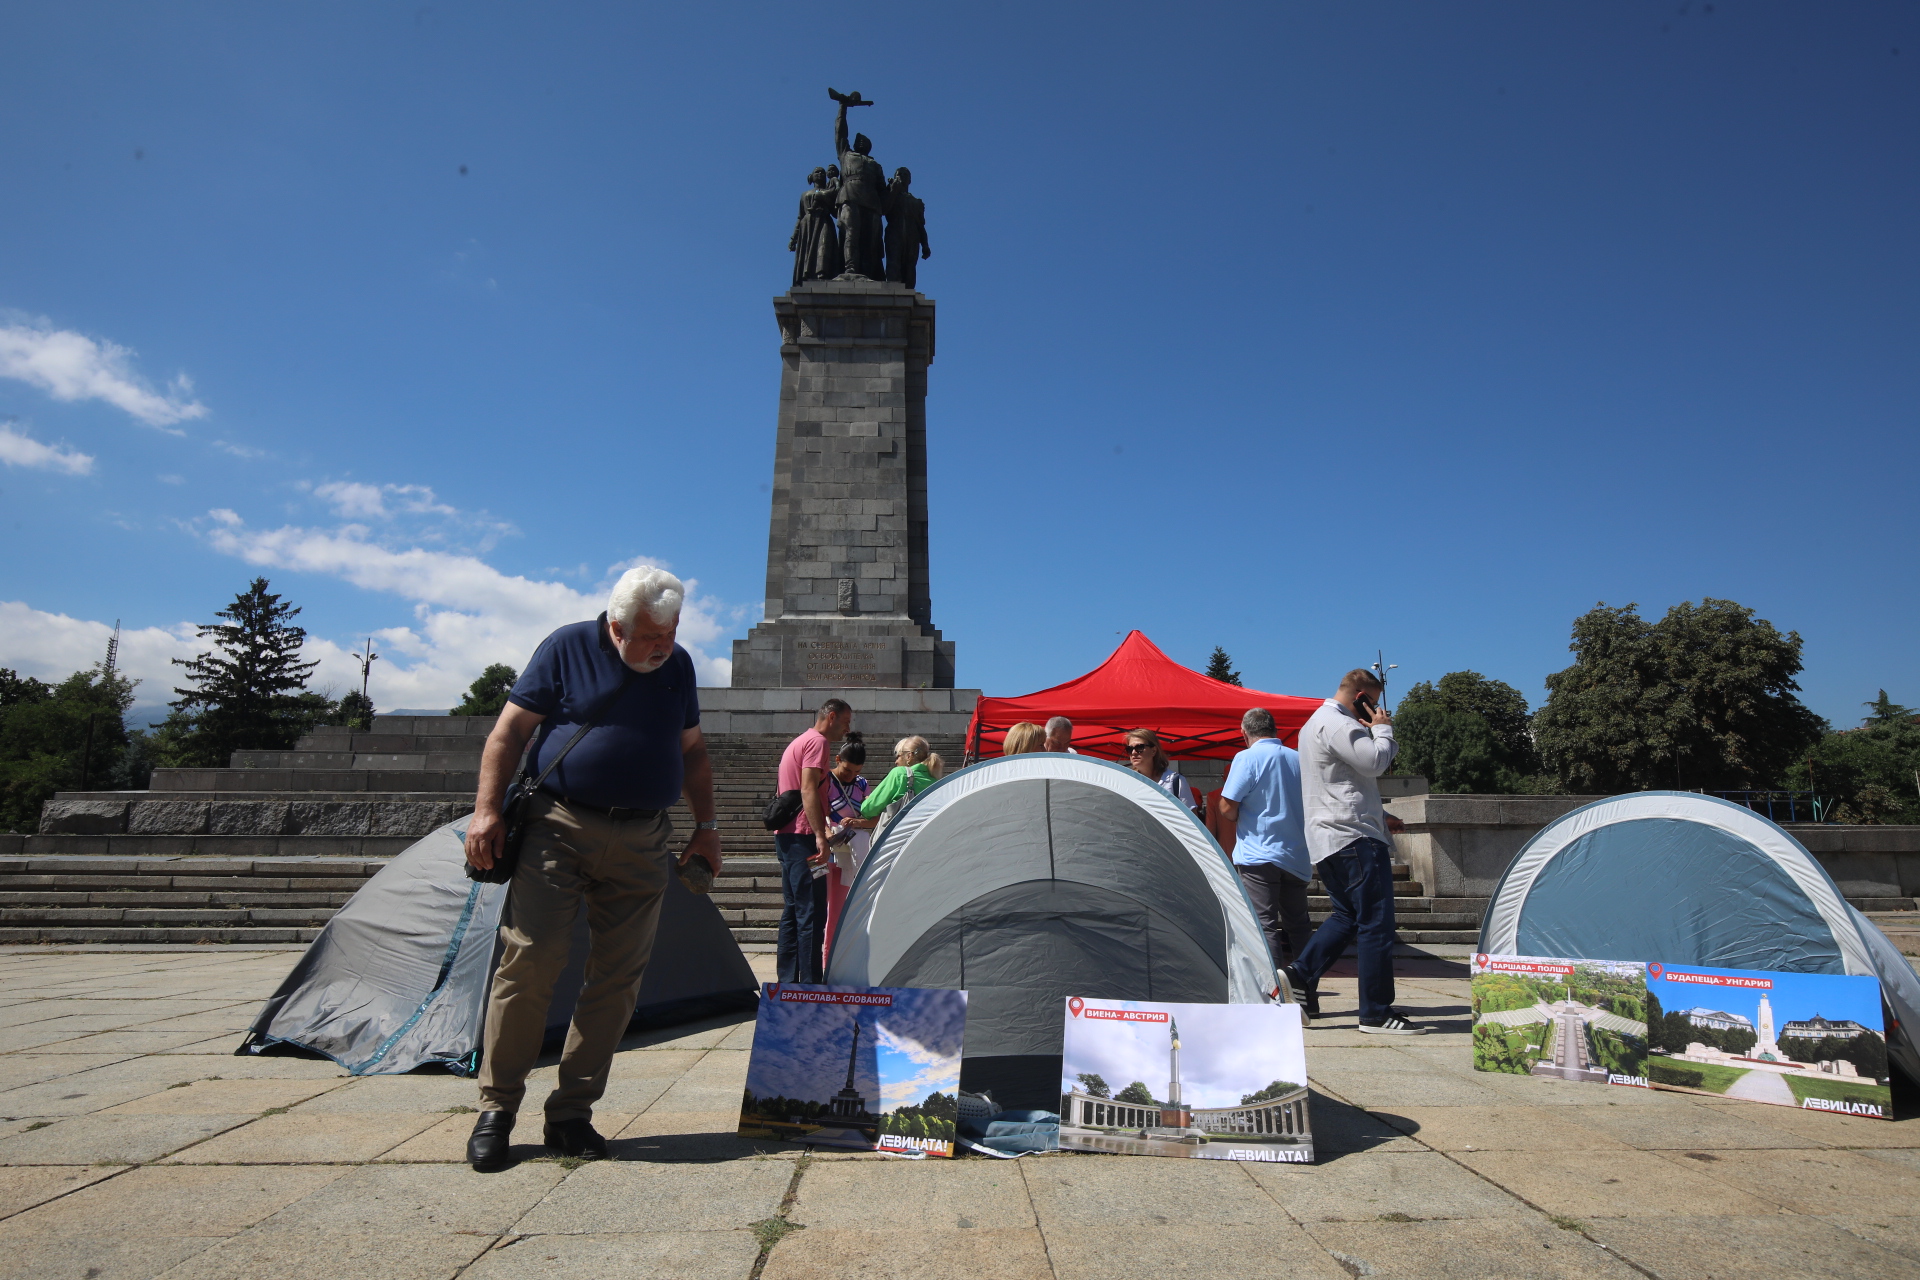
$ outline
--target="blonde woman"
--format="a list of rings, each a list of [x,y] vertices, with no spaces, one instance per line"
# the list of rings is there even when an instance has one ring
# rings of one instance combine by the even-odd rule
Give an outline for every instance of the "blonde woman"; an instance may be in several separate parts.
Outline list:
[[[1155,732],[1145,728],[1129,731],[1124,739],[1127,765],[1156,783],[1176,799],[1197,813],[1202,805],[1201,797],[1184,776],[1175,769],[1163,749]]]
[[[860,812],[864,818],[877,818],[895,801],[908,798],[932,786],[935,779],[927,763],[932,751],[925,738],[915,735],[898,740],[894,749],[895,766],[862,802]]]
[[[1009,728],[1004,739],[1002,754],[1007,756],[1042,751],[1045,739],[1045,735],[1042,729],[1032,722],[1022,721]]]

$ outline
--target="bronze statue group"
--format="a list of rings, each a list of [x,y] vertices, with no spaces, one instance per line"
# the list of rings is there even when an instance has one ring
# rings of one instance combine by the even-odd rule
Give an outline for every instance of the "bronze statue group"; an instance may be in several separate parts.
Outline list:
[[[911,171],[901,166],[888,181],[880,164],[870,156],[871,142],[863,133],[848,139],[847,108],[874,105],[856,93],[843,95],[829,88],[829,95],[839,106],[835,127],[836,165],[812,170],[789,248],[795,254],[793,284],[816,280],[853,279],[885,280],[916,288],[917,261],[931,256],[926,231],[924,202],[910,192]]]

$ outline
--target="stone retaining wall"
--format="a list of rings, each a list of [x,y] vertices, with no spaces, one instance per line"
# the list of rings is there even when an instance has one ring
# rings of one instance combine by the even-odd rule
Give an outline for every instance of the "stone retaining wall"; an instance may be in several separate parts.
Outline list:
[[[1398,855],[1434,897],[1487,897],[1493,894],[1505,869],[1529,838],[1548,823],[1597,798],[1580,796],[1520,796],[1428,794],[1397,798],[1389,806],[1389,812],[1407,824],[1407,831],[1394,839]],[[1920,896],[1920,826],[1856,826],[1796,824],[1786,828],[1813,853],[1849,898],[1911,898]]]

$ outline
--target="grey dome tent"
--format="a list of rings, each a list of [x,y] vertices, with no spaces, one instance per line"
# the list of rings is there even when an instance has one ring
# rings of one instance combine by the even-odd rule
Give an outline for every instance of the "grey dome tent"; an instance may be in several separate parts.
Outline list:
[[[497,956],[496,933],[508,901],[508,885],[476,884],[464,875],[465,818],[435,830],[392,859],[334,915],[259,1014],[236,1053],[302,1051],[329,1057],[354,1074],[396,1074],[430,1064],[468,1075],[477,1068],[486,998]],[[673,1024],[732,1010],[751,1010],[757,999],[757,980],[711,899],[689,892],[670,875],[654,947],[631,1023],[635,1029]],[[587,936],[584,910],[576,924],[570,963],[556,984],[547,1026],[548,1043],[558,1043],[571,1017],[584,973]]]
[[[1137,772],[1087,756],[1033,753],[989,760],[958,771],[920,794],[880,836],[848,894],[826,973],[829,984],[962,988],[969,993],[961,1088],[991,1092],[1002,1107],[1058,1109],[1065,997],[1258,1004],[1270,1000],[1275,976],[1262,932],[1230,860],[1190,812]]]
[[[1920,1083],[1920,1059],[1908,1030],[1920,1014],[1920,979],[1883,932],[1850,905],[1820,863],[1787,831],[1744,806],[1693,792],[1644,792],[1611,797],[1581,807],[1541,829],[1516,855],[1490,901],[1477,947],[1483,953],[1687,963],[1732,968],[1877,976],[1886,1006],[1889,1058],[1910,1079]]]

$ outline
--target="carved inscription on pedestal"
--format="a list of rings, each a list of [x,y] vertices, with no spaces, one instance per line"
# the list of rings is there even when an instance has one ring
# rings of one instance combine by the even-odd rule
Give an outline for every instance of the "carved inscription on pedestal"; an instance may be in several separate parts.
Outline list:
[[[900,687],[902,675],[902,650],[900,640],[894,637],[862,638],[792,638],[787,639],[787,684],[811,687]]]

